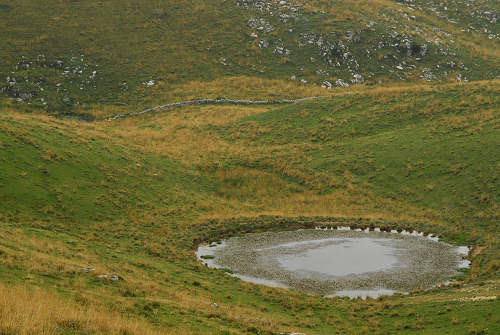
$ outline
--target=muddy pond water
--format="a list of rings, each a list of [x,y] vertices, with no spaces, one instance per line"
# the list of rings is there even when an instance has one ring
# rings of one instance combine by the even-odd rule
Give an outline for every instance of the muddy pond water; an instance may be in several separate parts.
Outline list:
[[[340,228],[336,229],[313,229],[293,231],[257,233],[227,239],[218,244],[202,245],[198,248],[197,257],[209,267],[224,268],[230,270],[232,275],[246,281],[270,286],[296,289],[311,294],[320,294],[325,296],[372,297],[398,292],[403,293],[419,288],[429,288],[444,284],[452,277],[458,274],[460,269],[468,266],[469,262],[463,258],[468,254],[468,247],[460,247],[439,241],[436,237],[424,236],[420,233],[398,232],[387,232]]]

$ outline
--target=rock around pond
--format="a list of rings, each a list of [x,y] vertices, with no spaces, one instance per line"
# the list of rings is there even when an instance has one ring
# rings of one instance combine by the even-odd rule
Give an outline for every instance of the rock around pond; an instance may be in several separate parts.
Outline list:
[[[462,258],[468,251],[468,247],[459,247],[439,241],[435,238],[416,233],[404,233],[361,230],[352,231],[347,228],[258,233],[230,238],[219,244],[205,245],[200,246],[197,252],[198,258],[210,267],[231,269],[234,276],[246,281],[271,286],[296,289],[311,294],[321,294],[327,296],[372,297],[399,292],[403,293],[419,288],[430,288],[446,283],[450,278],[459,273],[459,269],[468,266],[468,262]]]

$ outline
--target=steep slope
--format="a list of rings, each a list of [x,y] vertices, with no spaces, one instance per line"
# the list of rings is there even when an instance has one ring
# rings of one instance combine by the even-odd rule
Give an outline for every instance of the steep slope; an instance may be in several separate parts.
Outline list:
[[[497,156],[500,151],[498,83],[484,82],[466,85],[450,86],[443,90],[428,88],[422,92],[417,89],[391,92],[376,91],[298,104],[276,109],[241,120],[239,125],[224,131],[223,134],[238,134],[237,140],[267,147],[314,144],[305,157],[289,157],[292,164],[321,173],[333,175],[345,183],[352,184],[384,196],[403,200],[416,206],[433,208],[454,219],[467,217],[468,221],[462,229],[467,231],[471,221],[480,227],[487,220],[492,223],[498,220],[498,204],[500,200],[499,170],[500,164]],[[253,134],[263,128],[258,137]]]
[[[0,9],[0,18],[6,27],[0,33],[5,46],[0,53],[2,60],[0,71],[3,95],[31,105],[14,106],[31,110],[41,109],[56,114],[77,114],[89,118],[93,109],[137,109],[182,98],[183,92],[173,96],[171,91],[187,82],[196,81],[190,88],[196,94],[203,91],[195,86],[210,86],[214,80],[244,75],[249,82],[253,78],[276,79],[294,82],[295,86],[310,85],[326,87],[416,81],[461,81],[496,78],[499,74],[498,14],[494,2],[468,3],[464,7],[460,1],[450,0],[434,6],[433,2],[399,3],[387,0],[353,1],[280,1],[276,0],[186,1],[64,1],[4,0]],[[213,96],[198,98],[213,98],[230,94],[224,87],[218,86]]]
[[[272,334],[298,332],[309,334],[500,334],[500,263],[500,154],[500,34],[498,0],[447,0],[174,0],[0,0],[0,60],[0,334]],[[198,244],[249,232],[310,228],[324,225],[418,230],[439,235],[448,242],[470,245],[472,266],[445,287],[365,301],[307,296],[299,292],[250,284],[227,275],[224,269],[209,269],[198,262],[193,252]],[[294,103],[252,105],[220,104],[191,105],[105,122],[104,118],[178,101],[221,98],[267,100],[315,97]]]
[[[499,331],[498,325],[499,263],[498,216],[499,82],[481,82],[468,84],[367,90],[288,106],[189,106],[161,113],[117,121],[90,124],[4,110],[1,115],[0,216],[0,331],[18,333],[25,329],[51,334],[114,333],[233,334],[299,332],[310,334],[409,333],[417,331],[426,334],[464,334]],[[446,240],[473,245],[472,266],[449,287],[363,302],[308,296],[296,292],[248,284],[198,263],[193,252],[198,243],[244,232],[341,224],[420,230],[442,235]],[[33,297],[42,310],[37,312],[25,297]],[[8,304],[2,297],[14,300]]]
[[[8,113],[0,119],[1,172],[0,177],[0,212],[4,219],[15,218],[20,219],[45,221],[49,218],[69,224],[85,224],[93,222],[123,219],[138,209],[157,208],[172,209],[187,205],[186,199],[200,197],[209,183],[196,177],[197,171],[187,170],[174,161],[140,153],[124,146],[118,146],[110,142],[106,135],[99,132],[91,125],[68,125],[52,119],[31,117]]]

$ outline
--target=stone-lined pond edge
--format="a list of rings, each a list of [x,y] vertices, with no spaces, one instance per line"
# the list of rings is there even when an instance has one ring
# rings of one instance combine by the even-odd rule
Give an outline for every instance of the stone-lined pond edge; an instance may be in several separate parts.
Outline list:
[[[352,276],[346,282],[346,278],[342,279],[340,285],[338,280],[331,281],[331,278],[300,278],[299,280],[291,278],[289,274],[282,278],[265,271],[263,273],[242,271],[242,260],[237,257],[232,261],[240,267],[228,266],[231,262],[219,266],[212,257],[228,246],[224,240],[221,244],[211,243],[212,247],[206,246],[200,247],[197,254],[198,258],[208,266],[228,268],[236,273],[231,274],[241,279],[259,284],[277,287],[290,287],[307,293],[320,294],[327,296],[332,296],[332,287],[336,288],[335,293],[344,292],[346,296],[354,297],[353,292],[359,291],[361,297],[373,297],[374,288],[383,293],[403,292],[412,291],[418,287],[426,289],[449,283],[446,279],[458,274],[457,270],[469,266],[470,262],[461,258],[468,255],[469,247],[457,247],[447,243],[441,242],[437,236],[416,231],[380,229],[376,227],[360,229],[343,226],[329,227],[315,227],[315,232],[309,229],[304,230],[280,232],[289,237],[300,232],[308,236],[313,234],[317,240],[321,242],[320,237],[340,234],[343,238],[362,233],[369,233],[375,237],[391,240],[391,238],[408,245],[419,243],[431,242],[427,247],[434,252],[427,255],[416,245],[412,246],[414,254],[421,253],[421,259],[424,260],[431,255],[436,262],[433,267],[429,267],[432,262],[428,262],[427,269],[433,268],[432,275],[425,275],[419,274],[423,268],[415,273],[406,271],[404,275],[395,276],[395,272],[372,274],[370,280],[361,280]],[[446,272],[439,275],[441,267],[439,259],[439,247],[447,249],[449,259],[454,254],[461,256],[446,264]],[[262,237],[280,233],[251,233],[236,239],[244,239],[250,236],[258,236],[257,245],[262,246]],[[404,284],[405,279],[413,283],[406,288]],[[383,287],[375,287],[377,281],[384,283]],[[255,257],[245,249],[246,257]],[[274,263],[271,268],[279,268],[279,264]],[[356,283],[353,290],[352,285],[347,285],[347,283]],[[234,238],[226,240],[231,244]]]

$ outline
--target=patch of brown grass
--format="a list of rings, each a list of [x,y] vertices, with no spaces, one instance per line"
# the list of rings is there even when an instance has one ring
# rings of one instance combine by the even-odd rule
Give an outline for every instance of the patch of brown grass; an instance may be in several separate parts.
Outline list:
[[[12,334],[29,335],[34,334],[45,335],[60,334],[66,332],[71,332],[101,334],[133,334],[150,335],[163,333],[154,329],[144,321],[139,319],[125,318],[118,314],[102,309],[79,306],[75,303],[63,300],[52,294],[38,290],[27,288],[23,286],[10,286],[0,283],[0,334]]]

